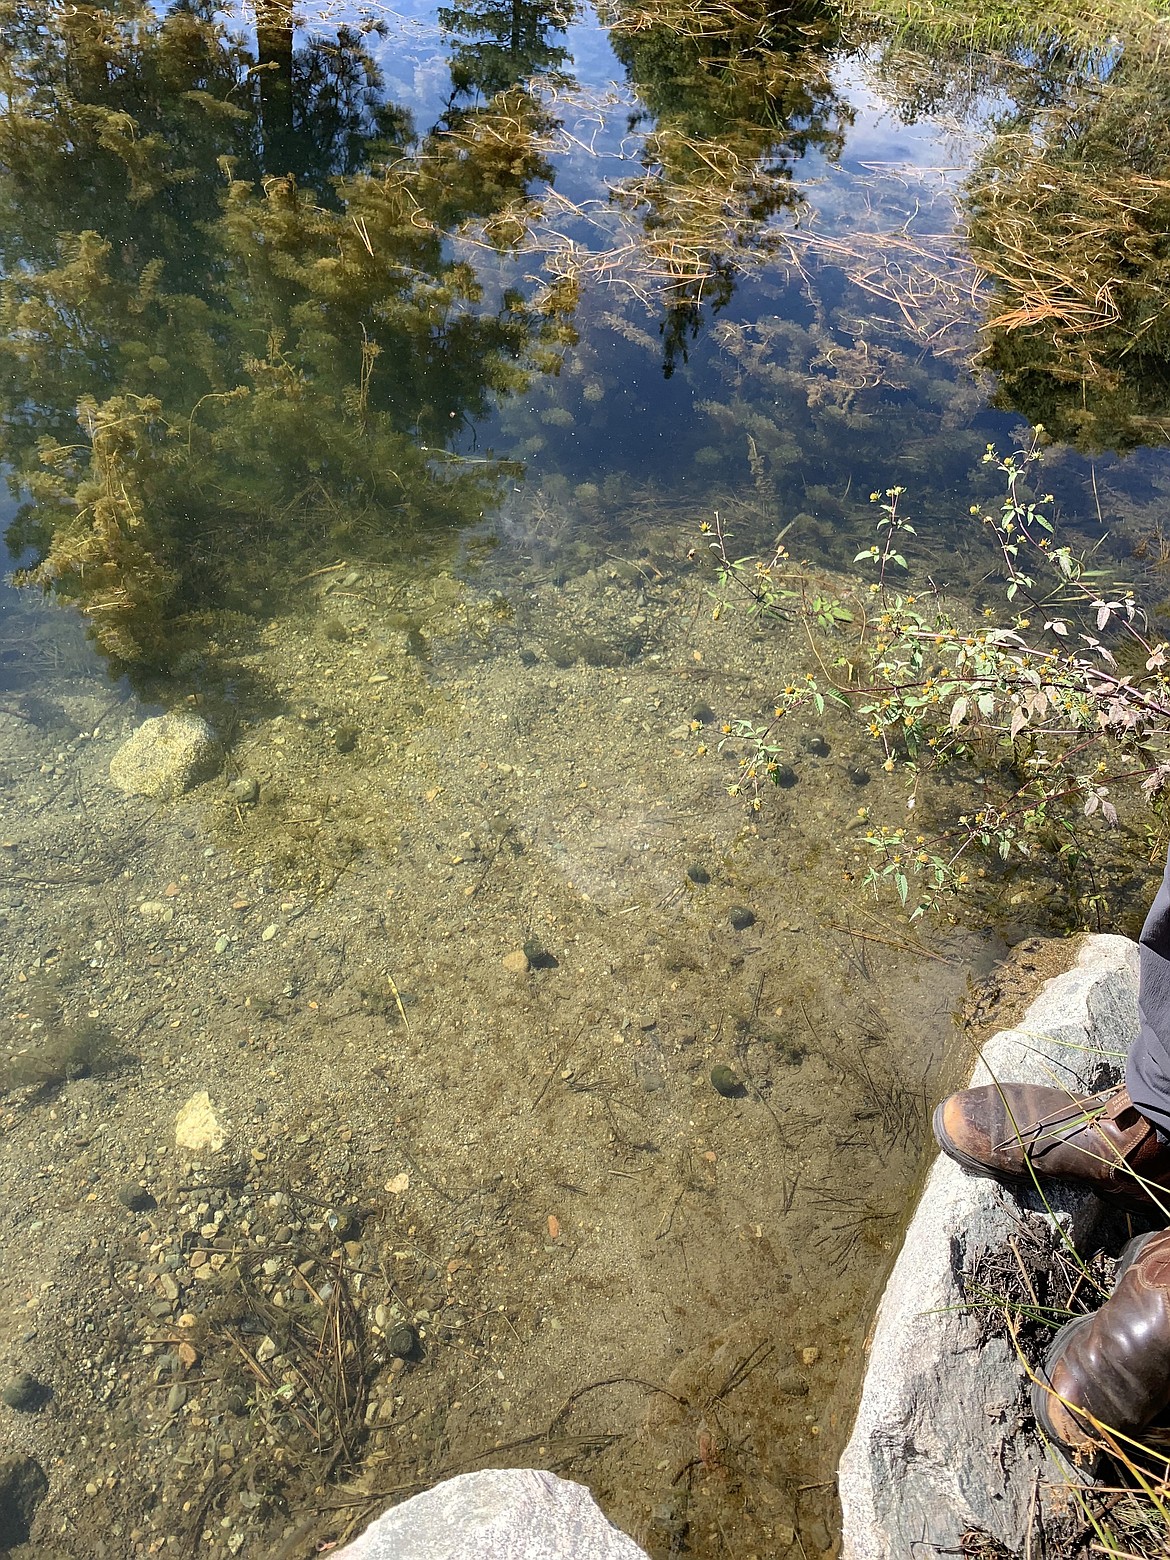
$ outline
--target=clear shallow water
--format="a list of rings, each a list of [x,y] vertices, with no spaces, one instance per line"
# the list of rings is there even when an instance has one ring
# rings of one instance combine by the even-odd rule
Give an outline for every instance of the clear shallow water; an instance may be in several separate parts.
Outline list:
[[[984,300],[956,232],[963,181],[1017,83],[977,70],[906,125],[905,73],[879,40],[762,51],[784,89],[761,97],[759,53],[701,68],[652,29],[617,38],[587,11],[540,37],[566,79],[489,107],[470,90],[451,108],[451,41],[421,8],[369,45],[403,122],[382,116],[395,156],[351,136],[341,189],[329,185],[325,56],[289,140],[274,107],[208,123],[182,106],[191,71],[86,100],[142,106],[136,144],[181,177],[129,199],[123,154],[24,165],[6,143],[9,309],[5,316],[5,449],[23,505],[8,534],[25,562],[76,503],[128,545],[62,569],[115,663],[97,656],[68,602],[6,590],[0,627],[0,716],[4,787],[5,1194],[13,1215],[0,1310],[2,1359],[52,1386],[52,1414],[13,1421],[20,1445],[68,1470],[42,1516],[70,1554],[267,1553],[336,1537],[368,1507],[487,1460],[537,1462],[575,1475],[656,1555],[829,1554],[837,1521],[832,1486],[869,1318],[925,1162],[928,1104],[964,1065],[951,1015],[1005,945],[996,933],[942,927],[920,942],[891,907],[859,900],[858,808],[898,816],[901,791],[832,717],[791,730],[794,784],[754,817],[726,792],[736,761],[718,742],[722,717],[765,710],[805,650],[743,619],[714,623],[696,525],[718,507],[748,547],[791,522],[806,554],[838,568],[869,538],[873,487],[908,486],[932,567],[975,600],[985,563],[961,529],[987,441],[1007,442],[1019,420],[966,365]],[[223,740],[223,773],[174,804],[125,796],[109,783],[109,758],[145,716],[165,707],[197,708]],[[1047,476],[1076,531],[1152,532],[1168,478],[1160,448],[1092,459],[1058,443]],[[344,1405],[307,1363],[332,1311],[306,1260],[347,1296]],[[209,1091],[228,1145],[202,1158],[174,1145],[178,1107]],[[569,275],[578,284],[551,317],[503,301]],[[1025,884],[1002,911],[1013,940],[1044,920],[1037,888]],[[94,228],[110,248],[86,267],[56,233]],[[62,486],[38,484],[37,435],[59,440]],[[491,30],[459,68],[500,84]],[[660,223],[623,204],[624,181],[645,175]],[[223,147],[246,182],[221,219]],[[225,63],[198,90],[248,101]],[[306,198],[260,183],[294,161]],[[389,1346],[403,1322],[420,1333],[405,1362]],[[156,1206],[133,1211],[118,1194],[142,1184]],[[358,1227],[339,1245],[337,1208]]]

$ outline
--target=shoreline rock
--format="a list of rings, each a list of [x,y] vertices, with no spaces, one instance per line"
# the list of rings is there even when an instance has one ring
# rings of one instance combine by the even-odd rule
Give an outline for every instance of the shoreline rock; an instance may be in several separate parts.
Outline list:
[[[1016,1552],[1026,1531],[1036,1483],[1045,1478],[1046,1458],[1041,1440],[1020,1422],[1027,1380],[1023,1365],[1003,1338],[986,1337],[978,1309],[972,1308],[964,1285],[976,1253],[1006,1247],[1021,1204],[1041,1212],[1043,1206],[1035,1192],[1019,1195],[989,1180],[970,1176],[941,1155],[933,1167],[878,1309],[855,1427],[838,1468],[844,1532],[842,1560],[899,1560],[918,1552],[957,1552],[963,1531],[978,1527]],[[1063,1085],[1088,1092],[1115,1080],[1137,1023],[1137,945],[1124,937],[1096,935],[1083,938],[1072,969],[1046,982],[1018,1025],[989,1039],[971,1079],[973,1086],[999,1079]],[[1075,1243],[1088,1238],[1103,1209],[1091,1192],[1055,1187],[1047,1198],[1053,1214]]]
[[[542,1470],[519,1468],[486,1470],[452,1477],[386,1511],[358,1538],[337,1553],[337,1560],[476,1560],[623,1560],[650,1560],[642,1548],[608,1521],[584,1486]]]

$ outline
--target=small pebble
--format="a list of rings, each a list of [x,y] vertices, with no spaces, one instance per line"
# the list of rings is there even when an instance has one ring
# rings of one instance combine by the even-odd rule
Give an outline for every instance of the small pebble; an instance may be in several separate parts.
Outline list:
[[[156,1200],[147,1190],[138,1183],[126,1182],[118,1188],[117,1195],[118,1200],[131,1212],[140,1213],[154,1209],[157,1205]]]
[[[419,1336],[413,1324],[403,1322],[395,1326],[388,1336],[387,1347],[390,1354],[399,1359],[411,1359],[417,1354],[419,1347]]]
[[[48,1396],[48,1392],[44,1385],[28,1372],[19,1372],[0,1392],[0,1400],[7,1406],[19,1412],[34,1412]]]
[[[187,1388],[180,1383],[176,1383],[171,1387],[166,1399],[165,1410],[168,1415],[173,1416],[184,1406],[187,1400]]]
[[[784,1396],[791,1397],[803,1397],[809,1394],[809,1385],[807,1381],[798,1371],[792,1370],[780,1374],[775,1380],[776,1389]]]
[[[518,975],[526,975],[531,967],[529,959],[523,949],[517,949],[504,956],[502,963],[504,969],[510,973]]]
[[[718,1064],[711,1069],[710,1080],[717,1093],[726,1098],[737,1098],[743,1095],[744,1089],[742,1081],[732,1068],[724,1064]]]
[[[241,776],[230,782],[228,788],[229,794],[235,802],[241,805],[252,805],[256,803],[259,797],[259,783],[254,777]]]
[[[737,931],[746,930],[755,924],[756,917],[751,909],[742,905],[733,905],[729,911],[729,918],[732,928]]]

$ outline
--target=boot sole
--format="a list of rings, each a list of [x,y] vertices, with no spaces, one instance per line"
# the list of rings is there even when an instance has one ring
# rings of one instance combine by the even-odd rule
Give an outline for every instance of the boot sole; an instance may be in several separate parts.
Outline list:
[[[1031,1384],[1030,1395],[1031,1408],[1037,1423],[1051,1444],[1067,1458],[1080,1450],[1068,1445],[1056,1430],[1049,1416],[1049,1403],[1051,1399],[1048,1366],[1067,1338],[1093,1320],[1093,1312],[1072,1319],[1060,1328],[1053,1339],[1043,1365],[1037,1372],[1037,1379]],[[1081,1476],[1087,1475],[1091,1479],[1101,1453],[1095,1452],[1091,1464],[1081,1466]]]
[[[1035,1189],[1036,1184],[1030,1175],[996,1170],[959,1150],[944,1129],[943,1120],[945,1100],[935,1108],[932,1117],[932,1131],[941,1152],[969,1173],[1008,1187]],[[1159,1205],[1135,1183],[1134,1193],[1127,1193],[1097,1186],[1085,1178],[1073,1176],[1059,1176],[1035,1169],[1036,1178],[1041,1184],[1045,1181],[1086,1188],[1102,1201],[1135,1213],[1147,1213]],[[1170,1189],[1165,1195],[1170,1202]]]

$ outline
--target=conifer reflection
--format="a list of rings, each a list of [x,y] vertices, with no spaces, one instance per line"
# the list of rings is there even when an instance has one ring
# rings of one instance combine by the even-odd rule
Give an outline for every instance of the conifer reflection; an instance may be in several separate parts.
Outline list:
[[[453,105],[488,101],[515,86],[542,77],[567,81],[565,68],[570,56],[562,38],[576,11],[570,0],[470,0],[463,4],[439,7],[438,20],[452,41],[450,64]]]
[[[374,546],[388,533],[477,517],[494,496],[502,473],[489,459],[463,463],[448,453],[461,430],[485,414],[496,395],[522,387],[547,337],[561,334],[560,296],[531,307],[512,292],[488,304],[472,266],[448,252],[446,232],[469,218],[490,219],[543,172],[533,137],[504,149],[493,135],[433,136],[412,144],[405,118],[378,103],[378,73],[355,32],[303,41],[291,53],[291,103],[282,101],[254,53],[217,23],[210,5],[176,6],[162,17],[132,1],[41,9],[3,0],[0,19],[6,113],[0,121],[0,210],[5,278],[0,291],[0,431],[5,459],[24,501],[9,537],[12,549],[36,548],[35,580],[79,602],[102,648],[120,660],[166,659],[169,617],[195,602],[230,600],[303,563],[298,548]],[[281,53],[269,37],[264,62]]]
[[[833,84],[830,72],[841,31],[831,11],[815,2],[779,5],[762,0],[733,5],[726,0],[647,6],[639,0],[616,0],[609,15],[611,41],[645,107],[631,119],[631,129],[646,130],[642,154],[643,175],[622,187],[618,197],[639,214],[669,282],[669,300],[662,323],[665,374],[670,375],[701,328],[705,308],[717,313],[733,294],[737,271],[751,253],[768,253],[772,219],[800,207],[802,196],[793,168],[812,150],[828,158],[839,156],[853,112]]]

